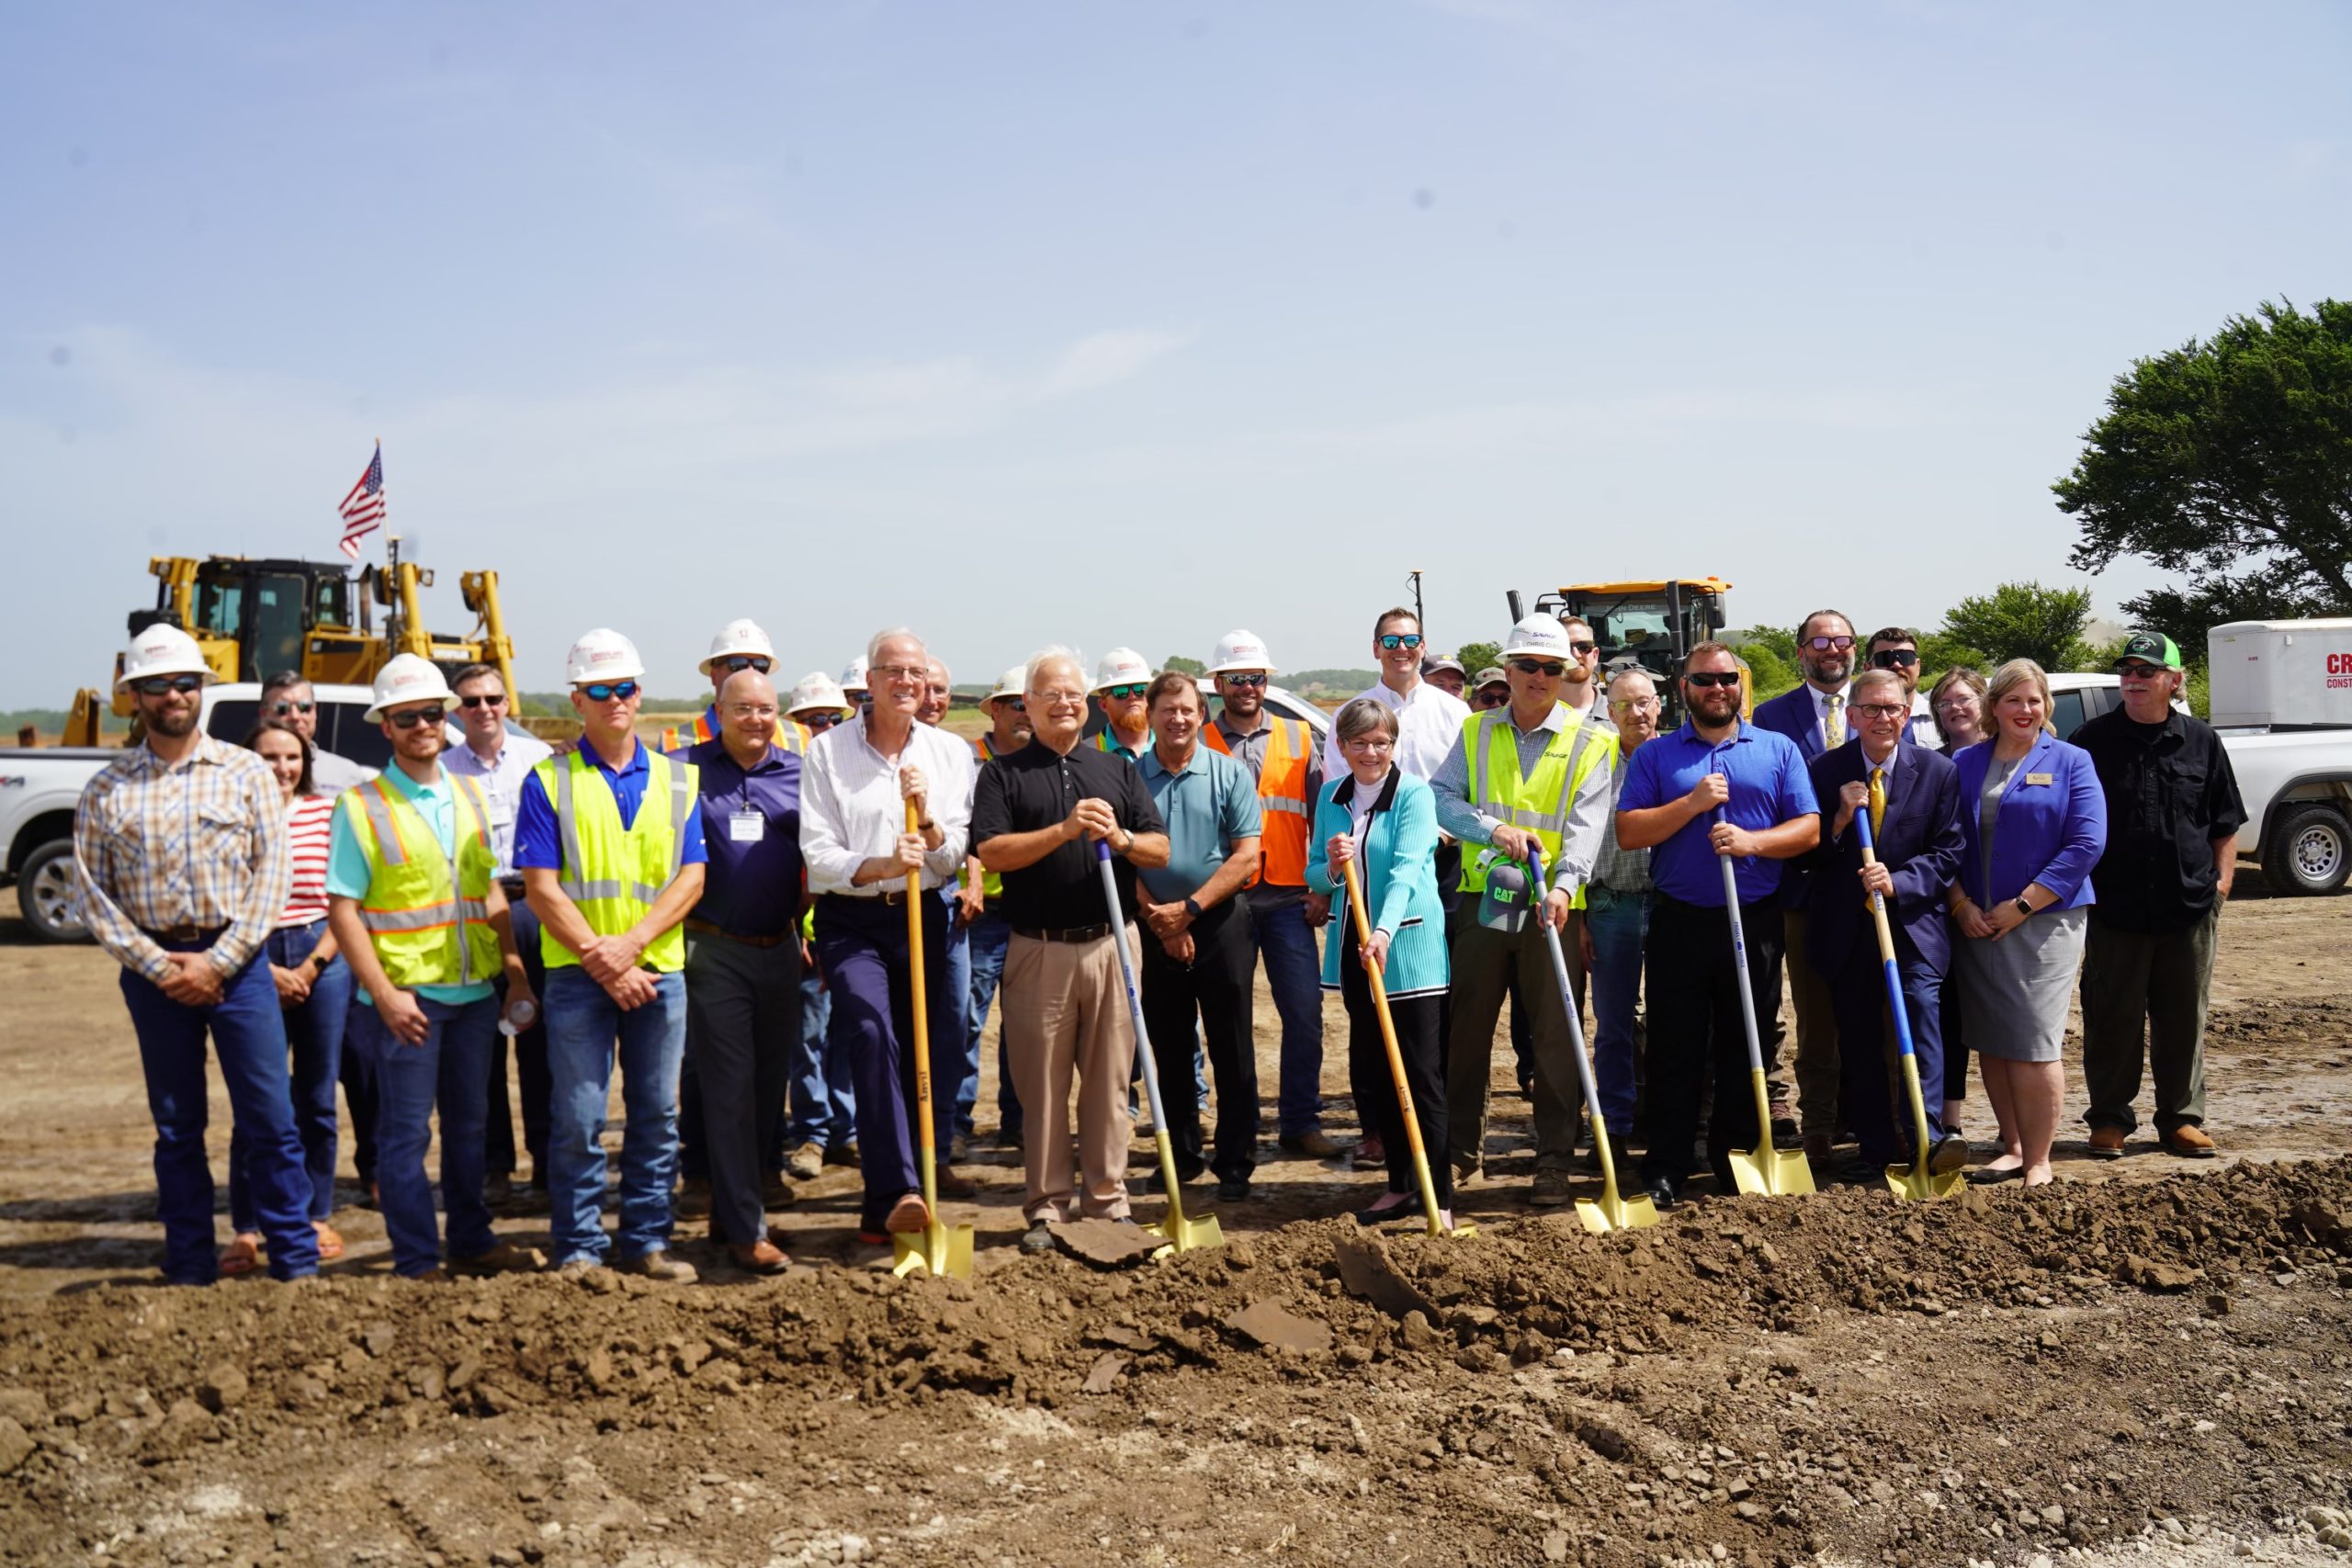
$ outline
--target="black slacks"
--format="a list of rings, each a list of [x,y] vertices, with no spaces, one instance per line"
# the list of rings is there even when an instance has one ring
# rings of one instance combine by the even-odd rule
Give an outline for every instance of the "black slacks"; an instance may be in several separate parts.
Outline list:
[[[1343,934],[1330,939],[1341,942],[1341,994],[1349,1017],[1350,1081],[1361,1125],[1381,1138],[1385,1154],[1388,1191],[1418,1193],[1418,1179],[1381,1028],[1351,923]],[[1390,1011],[1438,1203],[1442,1209],[1453,1206],[1453,1175],[1448,1152],[1448,1112],[1443,1023],[1447,1010],[1445,992],[1389,999]]]
[[[1655,897],[1645,952],[1648,1013],[1645,1064],[1646,1124],[1641,1174],[1645,1183],[1663,1179],[1679,1187],[1691,1172],[1702,1098],[1712,1075],[1713,1102],[1707,1128],[1707,1157],[1724,1192],[1733,1191],[1727,1156],[1733,1149],[1755,1149],[1758,1134],[1728,919],[1724,908],[1687,904],[1659,892]],[[1782,926],[1777,900],[1741,905],[1747,982],[1762,1032],[1770,1009],[1777,1005],[1777,971],[1782,956]],[[1770,1071],[1777,1042],[1760,1032],[1763,1064]]]
[[[1214,1080],[1216,1108],[1214,1156],[1205,1162],[1222,1179],[1248,1179],[1255,1168],[1260,1122],[1252,1015],[1256,954],[1246,901],[1232,897],[1208,909],[1190,927],[1195,953],[1190,964],[1177,963],[1147,927],[1138,935],[1142,951],[1141,1003],[1159,1072],[1160,1090],[1180,1178],[1190,1178],[1204,1167],[1199,1090],[1193,1056],[1194,1018],[1199,1020]]]

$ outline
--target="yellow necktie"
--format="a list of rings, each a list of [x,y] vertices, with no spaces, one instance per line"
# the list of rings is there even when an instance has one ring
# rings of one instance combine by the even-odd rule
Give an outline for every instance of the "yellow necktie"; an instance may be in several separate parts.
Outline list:
[[[1826,697],[1827,709],[1824,721],[1825,742],[1827,749],[1834,750],[1842,745],[1846,738],[1842,716],[1843,695],[1833,694]]]
[[[1869,807],[1874,844],[1882,829],[1886,803],[1883,783],[1883,768],[1875,765],[1871,771],[1869,785]]]

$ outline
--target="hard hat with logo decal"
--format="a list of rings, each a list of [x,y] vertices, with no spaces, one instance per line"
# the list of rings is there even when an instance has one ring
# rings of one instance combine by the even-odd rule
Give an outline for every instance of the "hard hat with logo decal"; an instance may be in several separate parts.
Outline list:
[[[699,671],[706,675],[710,674],[713,665],[721,659],[734,654],[769,659],[772,666],[775,657],[770,638],[762,627],[749,619],[740,618],[727,623],[712,638],[708,655],[698,664]]]
[[[1242,628],[1227,633],[1215,646],[1207,673],[1213,676],[1230,672],[1258,671],[1271,674],[1275,669],[1264,642],[1253,633]]]
[[[1149,682],[1154,671],[1141,655],[1131,649],[1122,647],[1110,649],[1098,663],[1090,694],[1098,694],[1110,686]]]
[[[1548,615],[1533,615],[1521,620],[1511,629],[1500,651],[1503,657],[1525,656],[1565,661],[1572,658],[1570,641],[1561,624]]]
[[[118,693],[138,680],[157,676],[179,674],[198,674],[205,684],[212,684],[217,679],[194,638],[177,627],[158,623],[139,633],[131,641],[123,657],[121,672],[114,685]]]
[[[645,671],[639,654],[630,639],[609,628],[598,627],[586,632],[572,646],[567,658],[567,682],[573,685],[641,679]]]
[[[991,702],[1003,698],[1023,696],[1026,670],[1024,665],[1015,665],[1004,671],[994,688],[984,700]]]
[[[863,655],[852,660],[844,669],[838,684],[845,694],[852,695],[868,692],[868,661]]]
[[[430,701],[449,705],[457,701],[441,669],[420,656],[403,653],[390,660],[373,681],[371,705],[363,716],[367,723],[381,722],[390,708]]]
[[[821,671],[804,675],[790,691],[786,712],[796,716],[804,712],[825,711],[840,712],[852,705],[840,685]]]

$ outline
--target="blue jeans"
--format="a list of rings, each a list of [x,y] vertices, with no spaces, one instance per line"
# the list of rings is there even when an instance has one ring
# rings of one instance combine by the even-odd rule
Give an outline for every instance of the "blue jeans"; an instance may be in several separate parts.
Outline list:
[[[336,1093],[345,1022],[355,985],[348,966],[338,956],[314,977],[307,1001],[280,1009],[291,1055],[290,1094],[310,1185],[309,1217],[315,1222],[327,1221],[333,1213],[338,1129]],[[232,1227],[239,1234],[255,1233],[259,1223],[245,1164],[251,1153],[242,1129],[232,1130],[230,1146],[229,1201]],[[278,930],[266,942],[263,957],[266,964],[291,970],[303,964],[327,932],[324,919],[311,924]]]
[[[610,1248],[624,1261],[668,1247],[673,1222],[671,1200],[678,1158],[676,1115],[686,1015],[683,974],[654,975],[655,998],[625,1013],[584,968],[570,964],[548,970],[546,997],[551,1086],[549,1200],[554,1264],[602,1260]],[[621,1156],[617,1235],[608,1241],[601,1223],[606,1161],[602,1145],[616,1040],[626,1119]]]
[[[1315,927],[1307,923],[1302,903],[1295,901],[1266,908],[1251,908],[1251,930],[1282,1025],[1278,1095],[1278,1136],[1290,1139],[1318,1129],[1323,1106],[1319,1089],[1323,1050],[1321,967]]]
[[[933,1095],[936,1104],[944,1110],[944,1136],[972,1132],[971,1108],[977,1100],[978,1066],[978,1055],[967,1039],[973,965],[971,928],[957,925],[956,915],[958,904],[953,888],[942,889],[948,910],[946,963],[948,999],[952,1002],[956,1029],[933,1044]],[[948,1145],[943,1140],[938,1150],[941,1160],[946,1159]]]
[[[974,1112],[978,1090],[981,1042],[989,1010],[1001,982],[1011,929],[1001,914],[985,910],[967,931],[970,981],[967,990],[967,1037],[964,1080],[956,1102],[955,1125],[957,1132],[968,1137],[975,1129]],[[1011,1134],[1022,1126],[1021,1112],[1001,1033],[999,1055],[1000,1086],[997,1098],[1001,1129]]]
[[[547,1177],[547,1156],[548,1083],[544,1010],[545,970],[538,919],[520,896],[510,898],[513,935],[532,994],[542,1000],[540,1016],[511,1039],[526,1152],[530,1156],[532,1182],[543,1186]],[[507,1064],[509,1037],[494,1031],[488,1070],[489,1094],[485,1141],[487,1175],[512,1176],[517,1165],[514,1134],[515,1104],[509,1095]],[[508,989],[502,976],[497,986],[503,1010]]]
[[[497,1245],[483,1196],[489,1060],[501,1006],[494,996],[457,1006],[421,997],[415,999],[431,1025],[424,1042],[413,1046],[394,1037],[372,1005],[354,1006],[349,1026],[354,1037],[363,1036],[379,1066],[378,1177],[381,1210],[396,1273],[409,1279],[429,1272],[442,1261],[432,1186],[424,1172],[435,1107],[439,1108],[441,1190],[448,1218],[450,1256],[479,1257]]]
[[[1604,887],[1589,887],[1585,923],[1595,951],[1589,989],[1596,1027],[1593,1046],[1594,1071],[1604,1123],[1613,1140],[1632,1136],[1637,1092],[1634,1035],[1645,938],[1649,921],[1650,899],[1647,894],[1621,894]]]
[[[213,1214],[214,1185],[204,1148],[207,1124],[206,1043],[209,1032],[231,1104],[234,1128],[247,1138],[246,1168],[272,1276],[283,1280],[317,1272],[317,1235],[309,1219],[310,1186],[290,1096],[288,1044],[275,986],[260,954],[223,981],[220,1001],[208,1006],[183,1006],[142,976],[124,969],[119,982],[138,1040],[151,1111],[157,1128],[153,1161],[165,1247],[164,1277],[172,1284],[210,1284],[218,1275]],[[165,952],[197,952],[209,943],[164,942]]]
[[[829,1150],[844,1148],[855,1142],[855,1094],[850,1052],[837,1042],[832,1028],[832,995],[826,979],[813,969],[801,976],[801,1025],[788,1061],[788,1111],[783,1140],[786,1152],[812,1142]]]

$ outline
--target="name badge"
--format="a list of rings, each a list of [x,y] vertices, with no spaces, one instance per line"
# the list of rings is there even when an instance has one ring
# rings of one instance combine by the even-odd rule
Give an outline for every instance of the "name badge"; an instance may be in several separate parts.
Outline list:
[[[742,843],[756,843],[763,840],[765,823],[763,816],[755,810],[746,808],[731,814],[729,819],[729,834],[731,841]]]
[[[2026,775],[2025,783],[2030,785],[2052,785],[2054,781],[2054,775],[2049,773],[2030,773]]]

